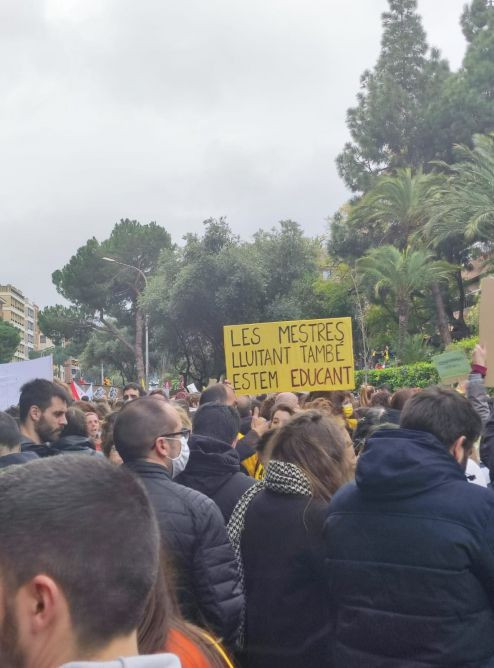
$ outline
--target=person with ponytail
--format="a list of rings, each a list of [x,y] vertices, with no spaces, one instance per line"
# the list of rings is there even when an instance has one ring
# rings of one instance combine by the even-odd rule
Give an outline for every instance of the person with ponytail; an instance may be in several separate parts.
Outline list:
[[[328,665],[331,603],[328,596],[322,551],[323,546],[322,529],[330,499],[337,490],[352,477],[353,449],[343,426],[336,419],[325,416],[317,410],[308,410],[295,415],[286,425],[275,431],[266,448],[269,458],[265,479],[247,490],[236,505],[228,525],[228,532],[236,554],[244,586],[245,601],[239,645],[241,665],[247,668],[300,668]]]
[[[162,549],[160,565],[154,587],[148,600],[147,606],[138,629],[138,643],[139,653],[143,655],[159,654],[165,651],[173,653],[180,659],[182,668],[235,668],[226,650],[212,632],[203,629],[187,621],[182,617],[175,592],[173,566],[169,558]]]

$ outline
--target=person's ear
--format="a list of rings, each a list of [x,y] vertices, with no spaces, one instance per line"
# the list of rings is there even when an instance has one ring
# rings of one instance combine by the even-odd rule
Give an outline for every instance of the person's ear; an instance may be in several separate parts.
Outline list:
[[[170,445],[168,441],[165,437],[161,436],[156,439],[154,444],[157,454],[162,457],[170,458]]]
[[[38,635],[58,621],[65,621],[69,614],[67,602],[60,587],[53,579],[46,575],[37,575],[19,589],[17,597],[19,613],[26,622],[26,628],[31,635]]]
[[[35,422],[39,421],[40,418],[42,414],[41,410],[38,406],[34,405],[29,408],[29,410],[28,414],[32,421]]]
[[[466,436],[460,436],[453,444],[450,449],[450,453],[456,460],[460,465],[465,461],[465,453],[464,444],[466,440]]]

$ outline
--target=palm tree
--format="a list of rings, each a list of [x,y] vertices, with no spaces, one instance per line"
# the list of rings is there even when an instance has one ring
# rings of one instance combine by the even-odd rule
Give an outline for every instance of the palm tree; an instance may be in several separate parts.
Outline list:
[[[386,245],[371,250],[357,262],[357,269],[361,282],[373,291],[375,298],[396,311],[398,318],[399,331],[398,336],[398,356],[402,353],[408,330],[411,310],[414,296],[428,290],[433,282],[447,278],[452,271],[452,267],[446,263],[434,259],[434,255],[429,251],[420,249],[414,250],[407,248],[402,251],[391,245]]]
[[[374,244],[392,244],[403,250],[409,245],[412,235],[428,220],[428,212],[423,208],[424,201],[428,200],[431,191],[438,187],[440,177],[435,173],[426,174],[420,169],[414,174],[410,168],[398,169],[395,175],[388,175],[380,177],[374,186],[351,211],[349,223],[361,228],[367,228],[372,235]]]
[[[440,186],[443,177],[434,173],[425,173],[420,169],[414,173],[410,168],[403,168],[396,171],[395,175],[387,175],[379,178],[374,188],[367,193],[351,213],[351,221],[360,228],[367,226],[373,237],[381,243],[390,243],[402,250],[408,247],[417,233],[422,230],[429,217],[428,208],[423,205],[430,200],[432,192]],[[438,281],[433,279],[431,286],[439,331],[444,345],[451,343],[451,338],[448,319],[441,290]]]
[[[462,236],[468,245],[477,241],[494,241],[494,133],[486,135],[475,135],[473,139],[473,149],[463,146],[456,146],[455,151],[460,161],[451,166],[444,163],[437,163],[449,171],[449,177],[431,191],[429,195],[430,218],[426,226],[428,234],[438,244],[453,237]]]

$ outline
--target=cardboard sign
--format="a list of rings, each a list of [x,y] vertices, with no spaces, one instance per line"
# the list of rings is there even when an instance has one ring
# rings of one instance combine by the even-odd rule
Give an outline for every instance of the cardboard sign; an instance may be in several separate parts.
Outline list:
[[[351,317],[336,319],[325,319],[248,324],[224,327],[224,336],[227,376],[238,394],[253,394],[288,391],[298,392],[322,390],[347,390],[355,388]]]
[[[479,340],[482,345],[486,347],[487,358],[486,356],[487,373],[484,384],[488,387],[494,387],[494,276],[489,276],[481,280],[481,294],[479,312]]]
[[[442,383],[447,384],[452,384],[466,379],[470,372],[470,364],[466,355],[463,351],[450,351],[433,357],[432,362],[436,368]]]

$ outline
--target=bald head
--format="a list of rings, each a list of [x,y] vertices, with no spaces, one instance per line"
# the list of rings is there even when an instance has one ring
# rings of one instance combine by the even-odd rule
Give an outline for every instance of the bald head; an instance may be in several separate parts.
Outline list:
[[[117,417],[114,429],[114,442],[117,450],[124,462],[148,457],[157,437],[169,433],[173,433],[181,428],[180,417],[172,405],[152,397],[144,397],[127,403]]]
[[[275,406],[282,404],[291,408],[295,410],[299,408],[299,404],[298,397],[294,393],[290,392],[282,392],[277,395],[275,402]]]

